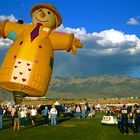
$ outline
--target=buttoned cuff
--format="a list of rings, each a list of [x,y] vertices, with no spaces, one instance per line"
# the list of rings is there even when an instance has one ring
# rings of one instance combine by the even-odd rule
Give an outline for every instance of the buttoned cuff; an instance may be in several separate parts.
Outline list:
[[[5,26],[8,21],[9,20],[4,20],[1,24],[1,36],[4,38],[6,38],[6,35],[4,33]]]
[[[68,53],[71,49],[72,47],[73,37],[74,39],[74,34],[70,34],[70,37],[67,49],[66,50]]]

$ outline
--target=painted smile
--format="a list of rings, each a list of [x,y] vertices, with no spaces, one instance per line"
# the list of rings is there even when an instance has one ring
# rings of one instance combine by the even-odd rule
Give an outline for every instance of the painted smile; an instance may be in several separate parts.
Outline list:
[[[48,22],[48,20],[42,21],[44,20],[39,20],[36,16],[35,18],[40,22]]]

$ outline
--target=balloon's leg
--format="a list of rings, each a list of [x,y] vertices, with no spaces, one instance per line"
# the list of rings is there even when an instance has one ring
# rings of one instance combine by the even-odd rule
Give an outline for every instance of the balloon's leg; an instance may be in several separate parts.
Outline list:
[[[23,100],[25,96],[26,98],[26,93],[17,91],[13,91],[13,95],[15,103],[16,104],[20,104]]]

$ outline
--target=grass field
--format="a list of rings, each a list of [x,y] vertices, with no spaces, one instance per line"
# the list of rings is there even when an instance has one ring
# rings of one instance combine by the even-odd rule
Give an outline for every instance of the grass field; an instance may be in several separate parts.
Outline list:
[[[78,120],[74,119],[69,120],[59,119],[59,121],[58,125],[54,126],[51,126],[49,123],[49,126],[43,126],[40,121],[41,118],[39,118],[38,123],[39,124],[35,127],[31,127],[31,123],[30,122],[26,122],[25,128],[21,128],[19,132],[14,132],[12,127],[10,127],[10,123],[9,121],[5,121],[4,123],[4,127],[1,131],[0,129],[0,140],[139,140],[140,138],[140,133],[132,135],[122,135],[116,126],[107,126],[101,125],[101,120],[102,116],[101,114],[97,114],[95,118],[89,119],[82,119]]]

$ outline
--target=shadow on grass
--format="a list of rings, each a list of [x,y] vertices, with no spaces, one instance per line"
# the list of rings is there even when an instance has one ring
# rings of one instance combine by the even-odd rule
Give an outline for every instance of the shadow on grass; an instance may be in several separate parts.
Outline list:
[[[25,123],[25,127],[21,129],[21,131],[33,128],[37,128],[44,125],[44,121],[42,120],[38,120],[36,121],[36,125],[34,126],[31,125],[31,121],[32,120],[28,121]],[[57,120],[57,125],[62,123],[71,119],[72,118],[62,118]],[[49,124],[48,122],[49,126],[51,126],[51,123],[49,119]]]
[[[20,125],[20,131],[29,130],[27,129],[36,128],[44,125],[44,119],[43,118],[39,116],[36,120],[36,125],[34,126],[32,126],[32,120],[30,119],[25,120],[24,126],[26,127],[21,127]],[[0,131],[8,129],[13,128],[14,124],[11,123],[11,119],[6,119],[8,120],[4,120],[3,123],[3,127],[4,128],[0,129]],[[57,125],[72,119],[73,118],[69,118],[63,117],[62,118],[58,118],[57,121]],[[51,126],[51,120],[49,120],[49,126]]]

